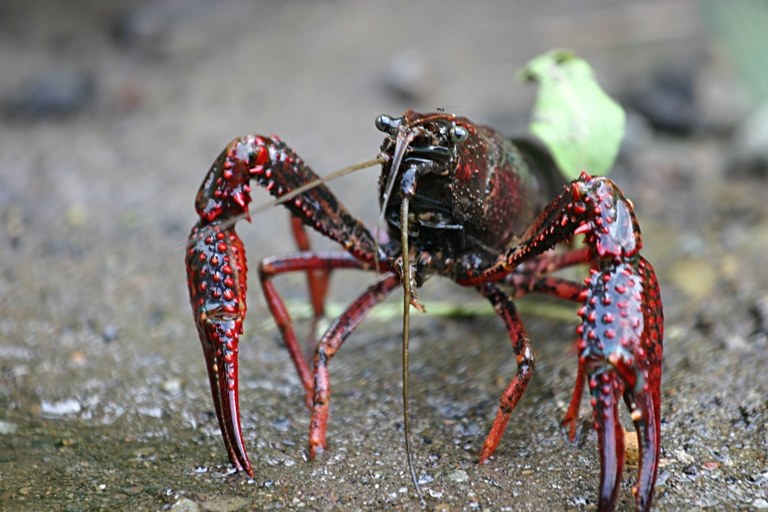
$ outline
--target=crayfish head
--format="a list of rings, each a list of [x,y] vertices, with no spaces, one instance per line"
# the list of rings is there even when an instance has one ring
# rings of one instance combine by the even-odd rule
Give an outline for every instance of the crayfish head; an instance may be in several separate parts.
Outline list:
[[[453,239],[449,244],[444,238],[461,231],[461,226],[456,221],[453,209],[452,176],[455,172],[461,147],[471,136],[473,125],[465,119],[443,112],[422,114],[409,110],[400,117],[381,115],[376,120],[376,127],[387,135],[381,147],[381,155],[385,160],[379,182],[380,226],[386,221],[391,239],[399,240],[401,231],[405,229],[412,241],[412,248],[430,250],[436,246],[456,245]],[[402,223],[400,207],[404,198],[410,199],[410,209],[406,227]]]

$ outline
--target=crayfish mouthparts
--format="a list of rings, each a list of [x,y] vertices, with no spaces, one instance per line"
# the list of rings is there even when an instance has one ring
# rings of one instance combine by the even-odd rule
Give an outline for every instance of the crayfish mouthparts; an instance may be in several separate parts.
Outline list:
[[[577,348],[579,357],[576,380],[565,420],[569,437],[574,435],[584,387],[590,395],[601,467],[597,506],[599,511],[614,510],[624,470],[624,432],[619,413],[621,401],[627,405],[638,438],[639,460],[634,491],[637,511],[651,508],[660,455],[663,316],[661,294],[653,267],[641,254],[642,239],[632,203],[612,180],[584,173],[558,191],[550,190],[551,174],[541,149],[507,139],[494,130],[446,112],[423,114],[408,110],[401,117],[379,116],[375,126],[385,134],[379,157],[353,169],[380,163],[378,228],[387,227],[389,239],[380,243],[363,222],[351,215],[319,176],[280,138],[254,135],[234,139],[214,161],[199,190],[195,204],[199,219],[191,231],[185,259],[190,301],[205,360],[215,412],[229,458],[236,470],[254,474],[242,435],[239,407],[238,354],[246,311],[246,259],[243,244],[235,230],[236,221],[248,217],[251,185],[262,187],[290,212],[292,232],[299,252],[263,259],[258,266],[258,280],[268,307],[303,386],[310,411],[308,450],[311,459],[325,448],[331,394],[329,363],[367,314],[400,286],[403,290],[403,411],[409,472],[420,501],[424,502],[413,465],[408,411],[410,307],[419,306],[414,290],[432,276],[444,276],[462,287],[473,287],[488,300],[504,325],[518,368],[500,397],[495,418],[481,450],[480,461],[485,463],[495,453],[514,410],[535,372],[533,344],[513,300],[529,293],[541,293],[578,304]],[[308,337],[314,356],[307,358],[294,329],[292,318],[273,281],[280,274],[306,274],[313,328],[323,316],[330,276],[336,269],[351,269],[375,273],[372,281],[317,340],[313,329]],[[338,251],[313,251],[308,240],[306,226],[340,245]],[[581,283],[552,274],[558,270],[578,265],[589,267],[589,276]],[[584,247],[573,248],[566,244],[581,232]]]

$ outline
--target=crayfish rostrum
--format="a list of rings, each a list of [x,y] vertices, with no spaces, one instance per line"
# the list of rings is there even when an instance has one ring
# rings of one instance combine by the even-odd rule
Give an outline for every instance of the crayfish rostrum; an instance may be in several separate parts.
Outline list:
[[[663,317],[659,288],[652,265],[640,255],[641,235],[632,204],[612,180],[585,173],[556,192],[530,145],[518,145],[489,128],[445,112],[422,114],[409,110],[400,117],[379,116],[375,126],[386,135],[380,155],[379,203],[390,240],[382,243],[360,221],[352,216],[298,155],[277,137],[247,136],[234,139],[214,162],[195,198],[199,220],[192,230],[186,258],[191,303],[205,357],[217,418],[229,456],[236,469],[254,475],[241,434],[238,394],[238,345],[246,310],[246,259],[242,243],[234,229],[236,219],[247,217],[252,182],[284,201],[292,217],[292,229],[300,251],[263,260],[258,267],[262,291],[305,389],[310,412],[309,454],[312,458],[325,448],[330,395],[329,362],[369,311],[400,286],[418,288],[433,274],[445,276],[462,286],[471,286],[488,299],[506,326],[517,363],[517,371],[500,398],[498,412],[478,458],[484,463],[494,454],[513,411],[533,374],[534,363],[531,342],[512,299],[533,291],[579,303],[577,380],[565,421],[573,438],[584,382],[588,382],[601,460],[599,510],[614,508],[624,464],[624,432],[618,414],[622,397],[630,411],[640,446],[638,480],[634,489],[637,510],[650,509],[659,460]],[[304,356],[284,303],[273,284],[273,277],[288,272],[306,272],[315,317],[321,317],[330,272],[340,268],[373,271],[372,284],[334,321],[316,344],[311,368]],[[317,253],[309,248],[304,225],[339,243],[343,250]],[[552,274],[555,270],[581,264],[589,266],[590,274],[582,284]],[[583,246],[553,252],[556,245],[571,241],[576,234],[582,234]]]

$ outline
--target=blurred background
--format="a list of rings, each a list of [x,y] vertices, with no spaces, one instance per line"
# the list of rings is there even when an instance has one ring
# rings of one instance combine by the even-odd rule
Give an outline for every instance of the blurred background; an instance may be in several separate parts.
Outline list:
[[[525,132],[536,89],[515,77],[528,60],[553,48],[570,48],[592,63],[599,81],[628,111],[627,137],[613,177],[633,200],[644,231],[644,254],[655,264],[662,286],[666,317],[662,456],[655,503],[658,510],[768,508],[768,274],[764,271],[768,244],[768,4],[762,1],[679,0],[423,2],[181,0],[56,2],[1,0],[0,11],[0,508],[7,510],[80,510],[416,509],[405,467],[400,410],[400,322],[397,297],[358,330],[331,365],[334,390],[327,455],[308,464],[303,453],[308,420],[300,384],[269,320],[253,274],[246,331],[241,343],[241,396],[245,438],[256,473],[255,479],[231,476],[211,405],[201,351],[189,310],[183,261],[185,239],[195,219],[192,200],[212,160],[233,136],[250,133],[278,134],[321,174],[376,156],[382,139],[373,122],[377,114],[443,108],[511,134]],[[480,468],[475,462],[502,390],[516,369],[502,324],[490,313],[458,318],[419,314],[412,321],[412,399],[416,465],[430,508],[438,510],[594,510],[599,470],[588,400],[583,406],[578,441],[570,445],[560,427],[576,371],[570,305],[535,300],[521,304],[537,355],[537,374],[517,410],[493,462]],[[268,211],[239,226],[254,270],[260,258],[293,250],[285,211]],[[333,182],[341,202],[370,225],[377,221],[376,168]],[[472,292],[435,280],[422,291],[423,303],[483,304]],[[342,307],[366,286],[359,275],[339,273],[333,281],[331,303]],[[303,280],[285,277],[278,285],[293,305],[305,300]],[[619,506],[631,510],[634,468],[627,469]],[[257,192],[255,206],[268,199]]]

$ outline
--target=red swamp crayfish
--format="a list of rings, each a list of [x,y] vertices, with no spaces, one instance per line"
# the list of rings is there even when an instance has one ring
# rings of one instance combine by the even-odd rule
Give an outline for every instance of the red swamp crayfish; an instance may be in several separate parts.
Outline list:
[[[204,353],[217,417],[229,458],[236,469],[253,475],[241,432],[238,392],[238,346],[246,310],[246,258],[242,243],[234,229],[235,220],[248,217],[252,181],[265,189],[289,210],[299,252],[263,259],[258,270],[262,291],[305,390],[311,414],[308,451],[311,459],[325,449],[330,393],[329,362],[367,313],[397,288],[403,286],[406,308],[419,305],[412,293],[434,274],[445,276],[462,286],[472,286],[488,300],[507,328],[518,370],[501,396],[497,414],[478,459],[485,463],[494,453],[512,413],[533,374],[534,362],[530,339],[512,299],[534,291],[579,303],[580,323],[576,330],[579,361],[575,387],[564,422],[573,440],[584,383],[588,383],[600,455],[599,511],[615,507],[624,464],[624,431],[618,415],[621,397],[630,411],[640,448],[638,479],[633,489],[637,510],[650,509],[660,454],[660,390],[662,367],[663,314],[659,288],[652,265],[640,255],[641,235],[632,204],[611,179],[583,174],[557,191],[532,145],[506,139],[492,129],[444,112],[421,114],[408,109],[401,117],[379,116],[375,126],[386,135],[380,154],[379,202],[390,240],[382,243],[338,201],[324,182],[280,138],[251,135],[234,139],[214,161],[195,199],[199,221],[191,230],[186,259],[191,304]],[[306,272],[315,319],[322,317],[328,280],[334,268],[375,271],[373,283],[334,321],[316,344],[311,368],[303,355],[286,306],[272,283],[275,276],[293,272]],[[343,250],[331,252],[311,251],[304,225],[339,243]],[[581,264],[591,267],[584,284],[552,275],[555,270]],[[583,247],[552,251],[556,246],[570,241],[576,234],[583,234]]]

